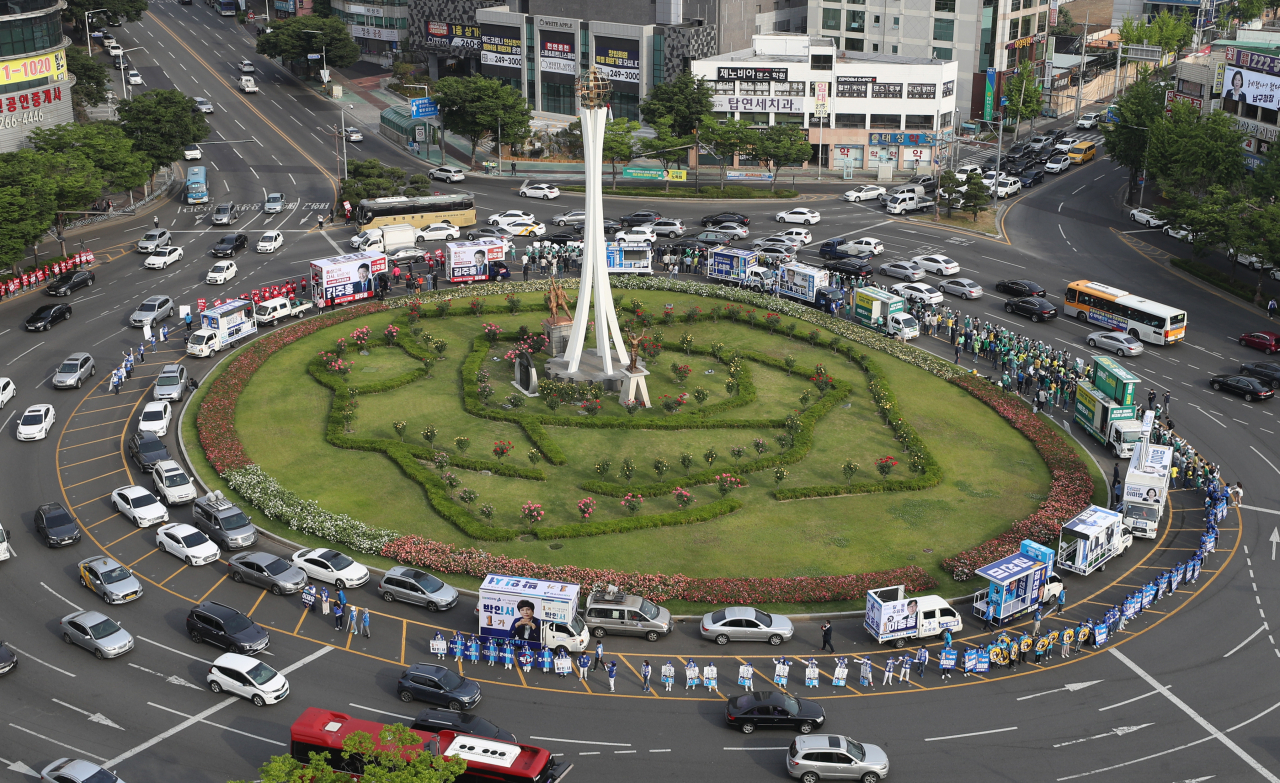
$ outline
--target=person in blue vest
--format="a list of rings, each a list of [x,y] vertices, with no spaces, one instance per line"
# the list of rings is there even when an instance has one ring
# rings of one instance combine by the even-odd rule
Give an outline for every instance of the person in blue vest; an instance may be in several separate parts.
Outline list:
[[[481,652],[481,647],[479,642],[473,634],[469,638],[467,646],[467,660],[471,663],[479,663]]]
[[[567,668],[562,664],[557,664],[557,674],[562,678],[567,677],[572,664]],[[570,657],[565,649],[561,648],[556,655],[556,660],[571,661]]]
[[[579,678],[581,682],[586,682],[588,673],[590,669],[591,657],[584,649],[576,660],[579,673]]]
[[[491,637],[487,640],[484,650],[484,658],[489,666],[495,666],[499,655],[497,643],[495,638]]]
[[[501,649],[501,657],[505,670],[512,670],[515,662],[515,653],[514,646],[510,640],[506,640]]]
[[[553,666],[553,655],[551,650],[544,646],[539,653],[540,666],[545,674],[551,673]]]
[[[922,646],[918,651],[915,659],[916,665],[917,676],[922,678],[928,663],[930,655],[926,647]]]
[[[648,659],[644,660],[641,668],[642,692],[646,693],[650,693],[650,680],[652,672],[652,668]]]
[[[437,654],[438,660],[444,660],[445,656],[444,649],[447,649],[447,644],[441,631],[437,631],[433,638],[435,642],[441,643],[437,646],[444,648]]]
[[[534,661],[534,655],[528,648],[526,644],[522,642],[520,650],[517,657],[521,668],[525,673],[530,673]]]
[[[454,661],[461,661],[465,653],[465,638],[461,632],[456,632],[449,644],[450,650],[454,657]]]
[[[617,665],[616,661],[610,661],[605,667],[605,672],[608,679],[610,693],[615,692],[615,685],[617,670]]]

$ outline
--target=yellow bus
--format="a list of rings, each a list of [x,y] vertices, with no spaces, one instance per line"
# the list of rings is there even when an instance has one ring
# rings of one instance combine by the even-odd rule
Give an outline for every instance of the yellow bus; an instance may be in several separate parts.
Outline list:
[[[1175,343],[1185,338],[1187,315],[1185,311],[1167,306],[1110,286],[1085,280],[1069,283],[1064,300],[1064,314],[1069,317],[1073,315],[1080,321],[1123,332],[1139,340],[1160,345]]]
[[[400,196],[361,200],[355,213],[360,229],[380,228],[385,225],[408,223],[421,230],[434,223],[448,223],[462,228],[476,224],[476,214],[473,193],[463,193],[415,197]]]

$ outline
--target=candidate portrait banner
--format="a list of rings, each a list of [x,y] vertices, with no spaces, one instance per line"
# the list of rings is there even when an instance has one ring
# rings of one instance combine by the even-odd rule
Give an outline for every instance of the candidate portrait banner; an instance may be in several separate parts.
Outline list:
[[[743,665],[739,667],[738,682],[739,685],[745,686],[749,684],[752,678],[752,668],[748,665]]]
[[[848,673],[847,667],[841,666],[837,666],[833,675],[833,685],[836,687],[845,687]]]
[[[1225,99],[1273,109],[1277,109],[1277,94],[1280,94],[1280,76],[1252,71],[1228,65],[1225,74],[1224,90],[1221,96]]]
[[[971,647],[964,652],[964,670],[967,672],[971,672],[975,670],[977,659],[977,651]]]
[[[805,675],[805,683],[807,687],[817,687],[819,683],[819,668],[811,666],[806,668]]]

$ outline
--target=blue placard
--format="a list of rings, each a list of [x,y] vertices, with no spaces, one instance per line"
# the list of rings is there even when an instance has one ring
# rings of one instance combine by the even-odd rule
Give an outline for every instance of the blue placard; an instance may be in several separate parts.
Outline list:
[[[954,668],[957,657],[957,651],[953,649],[945,649],[939,652],[939,666],[943,669],[949,669]]]
[[[1043,565],[1039,562],[1026,555],[1020,553],[1009,556],[980,568],[976,572],[979,576],[1001,584],[1006,584],[1025,575],[1029,572]]]
[[[1107,624],[1103,623],[1099,623],[1094,626],[1093,641],[1095,647],[1098,647],[1104,644],[1107,640],[1109,636],[1109,629]]]
[[[418,98],[410,100],[412,118],[425,118],[436,117],[439,113],[438,106],[434,100],[430,98]]]
[[[976,672],[981,673],[985,673],[989,671],[990,665],[990,654],[986,649],[981,649],[977,651]]]

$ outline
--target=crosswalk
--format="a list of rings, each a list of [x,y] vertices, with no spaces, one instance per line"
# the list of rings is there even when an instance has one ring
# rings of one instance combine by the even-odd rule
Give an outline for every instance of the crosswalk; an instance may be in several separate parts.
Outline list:
[[[960,166],[982,164],[992,153],[989,148],[964,148],[972,154],[960,160]],[[1103,140],[1103,134],[1096,129],[1072,131],[1069,136],[1080,141],[1091,141],[1100,144]]]

